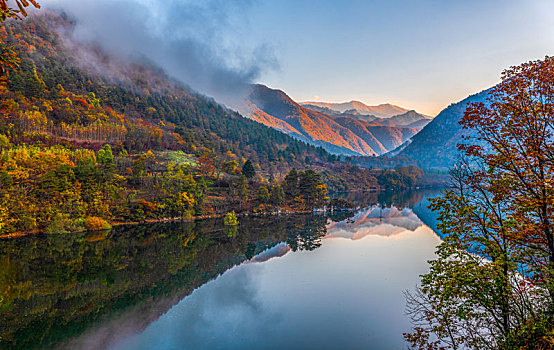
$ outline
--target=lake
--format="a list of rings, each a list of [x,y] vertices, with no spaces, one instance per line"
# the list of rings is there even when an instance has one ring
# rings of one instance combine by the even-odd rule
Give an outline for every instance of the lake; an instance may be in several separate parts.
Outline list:
[[[173,223],[118,227],[109,232],[31,237],[0,241],[0,349],[58,348],[63,349],[405,349],[402,333],[410,330],[410,322],[404,313],[405,307],[404,291],[415,287],[421,274],[427,272],[427,260],[432,259],[440,238],[434,231],[436,216],[426,208],[429,197],[437,193],[415,191],[404,193],[371,195],[356,199],[369,205],[352,215],[294,215],[241,218],[238,229],[224,227],[219,219],[192,223]]]

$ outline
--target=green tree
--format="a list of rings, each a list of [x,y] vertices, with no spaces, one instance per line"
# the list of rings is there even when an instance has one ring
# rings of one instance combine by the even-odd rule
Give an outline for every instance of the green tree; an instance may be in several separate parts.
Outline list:
[[[248,201],[249,195],[248,181],[246,177],[247,176],[241,175],[238,180],[237,187],[238,192],[241,203],[244,203]]]
[[[100,149],[97,153],[97,160],[98,162],[106,167],[113,167],[114,159],[114,157],[110,145],[106,144],[103,149]]]
[[[280,185],[276,185],[271,188],[270,199],[271,203],[274,205],[279,206],[283,204],[285,200],[285,195],[283,189]]]
[[[270,199],[269,191],[268,191],[267,187],[263,186],[261,186],[258,190],[257,196],[259,201],[262,203],[268,203]]]
[[[291,199],[299,195],[299,176],[298,171],[294,168],[289,171],[289,172],[285,177],[284,181],[283,182],[283,189],[285,194],[287,198]]]
[[[249,160],[247,160],[244,164],[242,168],[242,173],[247,179],[253,178],[256,173],[256,172],[251,161]]]
[[[115,165],[114,158],[110,145],[106,144],[103,149],[100,149],[97,153],[97,162],[100,164],[104,171],[106,176],[106,179],[109,179],[109,176],[113,173]]]
[[[224,218],[224,225],[229,226],[237,226],[238,224],[238,220],[236,215],[234,211],[230,211],[232,212],[227,213]]]

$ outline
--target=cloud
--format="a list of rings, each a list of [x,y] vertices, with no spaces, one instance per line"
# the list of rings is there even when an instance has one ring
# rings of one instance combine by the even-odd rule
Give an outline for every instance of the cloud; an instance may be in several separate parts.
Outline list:
[[[271,46],[266,43],[249,43],[240,41],[240,33],[248,30],[248,12],[254,5],[253,1],[243,0],[234,1],[220,0],[170,0],[166,1],[146,0],[53,0],[45,6],[50,9],[63,11],[76,20],[74,38],[85,43],[95,43],[119,57],[147,60],[161,67],[170,75],[200,92],[217,98],[242,89],[259,78],[262,72],[276,68],[278,64]]]

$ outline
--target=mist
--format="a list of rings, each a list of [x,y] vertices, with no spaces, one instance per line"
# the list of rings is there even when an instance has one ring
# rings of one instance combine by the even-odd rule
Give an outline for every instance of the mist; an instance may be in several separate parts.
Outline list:
[[[43,5],[50,10],[62,11],[77,22],[72,38],[80,42],[94,44],[123,59],[148,61],[160,67],[169,75],[199,92],[220,100],[234,99],[237,94],[243,94],[251,83],[256,81],[263,72],[277,68],[278,64],[270,45],[266,43],[255,44],[237,41],[241,33],[250,30],[248,23],[248,10],[255,6],[254,1],[244,0],[233,1],[219,0],[170,0],[166,1],[144,0],[121,0],[117,1],[103,0],[53,0]]]

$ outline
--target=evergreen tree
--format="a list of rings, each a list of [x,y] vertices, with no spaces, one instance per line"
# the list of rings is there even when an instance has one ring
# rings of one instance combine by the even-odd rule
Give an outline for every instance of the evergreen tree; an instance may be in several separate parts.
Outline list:
[[[298,171],[294,168],[289,171],[289,172],[285,178],[283,184],[283,188],[284,192],[287,197],[288,198],[292,198],[296,197],[299,193],[298,184],[299,176]]]
[[[258,193],[258,199],[261,203],[265,203],[269,202],[270,197],[269,194],[267,187],[263,186],[259,188]]]
[[[276,185],[272,187],[270,195],[270,200],[272,204],[278,206],[283,204],[285,199],[285,195],[283,189],[280,185]]]
[[[242,173],[245,177],[249,179],[253,177],[254,177],[255,173],[256,173],[252,163],[250,160],[247,160],[244,164],[242,168]]]

